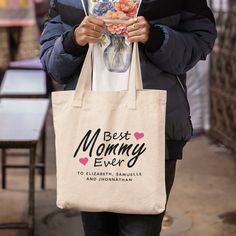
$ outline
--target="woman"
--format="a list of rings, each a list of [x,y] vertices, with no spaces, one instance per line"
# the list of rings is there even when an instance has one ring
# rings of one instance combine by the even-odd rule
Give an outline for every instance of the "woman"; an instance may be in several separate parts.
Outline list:
[[[141,1],[127,0],[104,0],[100,1],[92,0],[85,1],[79,0],[51,0],[50,18],[46,23],[41,39],[41,59],[46,71],[58,82],[65,85],[67,91],[75,88],[88,47],[89,42],[94,44],[93,59],[93,90],[118,90],[127,89],[131,50],[131,43],[138,41],[143,83],[144,89],[160,89],[167,90],[166,135],[166,186],[167,195],[168,197],[174,180],[176,160],[182,159],[182,149],[191,136],[192,131],[189,106],[187,101],[185,81],[187,71],[193,67],[199,60],[204,60],[211,51],[216,37],[216,30],[213,16],[205,0],[196,1],[192,0],[145,0]],[[86,236],[156,236],[160,234],[162,221],[164,213],[157,215],[133,215],[110,213],[105,212],[99,213],[82,212],[82,220]]]

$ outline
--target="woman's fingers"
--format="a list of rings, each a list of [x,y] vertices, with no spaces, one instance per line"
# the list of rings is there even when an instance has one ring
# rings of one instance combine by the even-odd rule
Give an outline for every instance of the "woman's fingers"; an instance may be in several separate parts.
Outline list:
[[[75,31],[75,36],[76,40],[79,45],[83,46],[89,43],[95,43],[99,42],[100,38],[102,34],[89,29],[85,29],[81,34],[80,32],[76,33],[77,29]],[[79,29],[78,30],[79,32]]]
[[[96,25],[102,27],[100,28],[104,28],[105,24],[105,22],[100,18],[92,16],[88,16],[87,18],[89,22]]]
[[[100,38],[102,34],[103,31],[101,31],[99,32],[94,30],[90,28],[86,28],[82,30],[83,34],[85,35],[83,36],[89,36],[97,38]]]
[[[135,31],[138,26],[138,23],[140,23],[138,17],[134,17],[136,18],[132,18],[127,21],[127,31],[130,32]]]
[[[98,18],[92,16],[88,16],[87,18],[86,16],[83,26],[86,28],[88,28],[92,30],[97,32],[102,33],[105,26],[105,25],[104,21]]]
[[[131,43],[134,42],[140,42],[145,43],[148,39],[149,31],[145,28],[142,28],[135,30],[131,32],[128,32],[128,39]]]
[[[89,16],[85,17],[81,24],[75,29],[74,33],[76,41],[79,45],[83,46],[87,44],[88,43],[97,43],[103,32],[103,31],[105,24],[101,19],[92,16]]]
[[[88,43],[97,43],[102,35],[105,27],[105,22],[101,19],[97,17],[91,16],[86,16],[81,24],[76,28],[74,32],[76,41],[79,45],[83,46],[87,44]],[[128,20],[127,19],[127,24],[128,40],[131,42],[139,42],[146,43],[149,37],[150,24],[149,26],[149,24],[143,16],[139,16],[139,17],[132,18]]]
[[[149,30],[143,27],[141,28],[137,28],[137,29],[132,31],[128,31],[128,37],[138,36],[145,35],[149,33]]]
[[[135,18],[129,20],[127,27],[128,36],[128,40],[131,42],[140,42],[144,43],[147,42],[149,35],[150,26],[149,24],[143,16]]]

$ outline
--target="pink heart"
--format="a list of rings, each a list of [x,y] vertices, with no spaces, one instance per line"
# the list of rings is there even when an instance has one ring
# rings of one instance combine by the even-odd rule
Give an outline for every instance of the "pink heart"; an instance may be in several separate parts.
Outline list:
[[[140,139],[144,137],[144,133],[135,132],[134,135],[136,139],[136,140]]]
[[[88,163],[89,159],[86,157],[82,158],[80,158],[79,161],[81,164],[86,165]]]

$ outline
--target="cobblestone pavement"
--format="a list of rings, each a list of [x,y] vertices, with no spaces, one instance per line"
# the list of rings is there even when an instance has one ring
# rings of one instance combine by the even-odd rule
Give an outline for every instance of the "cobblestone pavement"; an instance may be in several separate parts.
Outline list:
[[[168,206],[168,219],[164,224],[162,236],[232,236],[236,235],[236,172],[235,157],[222,147],[213,146],[206,137],[202,136],[193,139],[187,146],[185,150],[184,160],[178,162],[176,178]],[[47,169],[46,190],[42,191],[39,187],[39,176],[36,177],[36,236],[84,236],[81,224],[80,216],[79,212],[58,210],[55,204],[56,195],[55,190],[56,181],[55,174],[55,160],[51,117],[49,115],[47,131],[48,140],[47,151]],[[8,170],[8,190],[0,190],[0,222],[15,221],[24,219],[27,211],[27,187],[28,179],[26,170]],[[26,231],[0,230],[0,236],[27,236]],[[8,157],[8,162],[28,162],[26,157]]]

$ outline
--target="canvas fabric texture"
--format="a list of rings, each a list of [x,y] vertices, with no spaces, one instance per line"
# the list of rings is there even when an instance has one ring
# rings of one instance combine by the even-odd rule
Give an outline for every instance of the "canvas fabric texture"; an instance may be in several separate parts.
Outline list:
[[[91,91],[91,80],[92,64],[91,60],[92,46],[90,45],[80,76],[76,89],[69,91],[52,92],[53,117],[56,141],[57,183],[57,205],[61,208],[76,208],[82,211],[95,212],[105,211],[110,212],[136,214],[158,214],[164,211],[166,202],[165,179],[165,124],[166,102],[166,90],[143,90],[142,85],[138,48],[137,44],[134,44],[132,56],[129,80],[129,87],[127,91]]]

